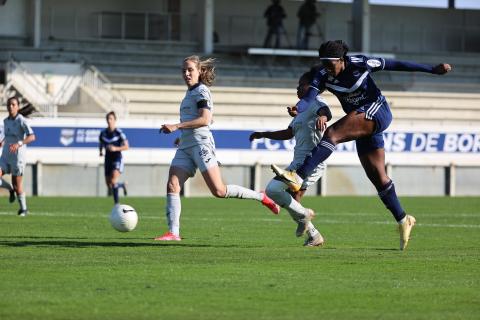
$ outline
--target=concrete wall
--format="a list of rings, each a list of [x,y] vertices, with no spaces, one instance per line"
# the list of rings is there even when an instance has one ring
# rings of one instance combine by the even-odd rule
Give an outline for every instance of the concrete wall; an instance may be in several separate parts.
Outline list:
[[[103,166],[65,164],[67,165],[43,164],[39,184],[40,188],[39,195],[44,196],[107,196],[107,191],[104,180]],[[445,196],[445,167],[437,167],[393,166],[392,177],[395,183],[397,193],[402,196]],[[128,182],[128,191],[130,196],[146,196],[161,197],[165,196],[169,165],[140,165],[130,164],[125,166],[125,171],[120,180]],[[326,182],[326,195],[332,196],[339,195],[376,195],[376,190],[367,178],[361,166],[344,166],[332,165],[327,167]],[[455,195],[460,196],[479,196],[478,182],[480,178],[480,167],[456,167]],[[225,183],[241,185],[247,187],[251,187],[251,166],[221,166],[222,174]],[[198,171],[195,176],[186,182],[185,192],[186,196],[211,196],[209,191]],[[28,196],[32,196],[33,186],[33,174],[32,165],[28,165],[24,177],[24,187]],[[274,177],[269,167],[263,165],[260,172],[260,190],[264,189],[267,183]],[[318,195],[318,185],[311,187],[306,193],[310,196]],[[7,196],[5,189],[0,189],[0,196]],[[6,180],[10,181],[10,175],[5,175]]]

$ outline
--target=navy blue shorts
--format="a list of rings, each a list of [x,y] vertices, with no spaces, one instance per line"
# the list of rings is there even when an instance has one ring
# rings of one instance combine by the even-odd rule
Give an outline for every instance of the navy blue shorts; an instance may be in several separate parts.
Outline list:
[[[113,161],[107,160],[105,161],[104,168],[104,172],[106,177],[111,176],[111,175],[114,170],[118,170],[121,174],[123,172],[124,166],[123,159],[118,159]]]
[[[392,114],[390,110],[389,106],[385,99],[382,97],[376,102],[371,104],[357,109],[357,111],[365,113],[365,118],[371,120],[375,121],[375,125],[376,123],[374,134],[370,136],[362,138],[356,140],[357,153],[359,156],[367,153],[373,150],[379,149],[384,147],[383,131],[387,129],[392,121]]]

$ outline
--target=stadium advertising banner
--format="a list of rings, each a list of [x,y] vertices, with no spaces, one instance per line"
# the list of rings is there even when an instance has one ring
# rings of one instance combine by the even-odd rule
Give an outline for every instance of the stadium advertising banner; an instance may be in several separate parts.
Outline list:
[[[410,126],[392,126],[384,135],[388,163],[403,165],[448,165],[452,163],[459,165],[471,165],[478,166],[480,162],[480,131],[474,127],[418,127]],[[63,163],[102,163],[98,155],[98,141],[100,132],[105,128],[105,121],[98,119],[70,119],[45,119],[41,120],[33,119],[31,124],[37,138],[29,147],[28,162]],[[215,123],[212,131],[215,139],[218,157],[223,164],[238,165],[268,164],[272,163],[287,164],[291,161],[295,144],[295,140],[281,141],[260,139],[249,142],[249,136],[253,131],[279,130],[278,123],[267,124],[250,129],[241,124],[229,124]],[[179,132],[168,134],[160,133],[159,128],[162,123],[171,123],[173,122],[125,120],[121,124],[121,128],[128,138],[131,150],[124,153],[126,163],[169,164],[176,150],[174,140],[179,136]],[[329,158],[328,163],[343,165],[359,164],[354,141],[338,145],[335,153]]]
[[[459,132],[453,133],[421,132],[384,132],[385,148],[387,152],[469,153],[480,153],[480,133]],[[103,128],[79,128],[47,127],[33,127],[37,140],[30,145],[30,147],[79,148],[94,148],[98,147],[99,134]],[[212,130],[215,140],[217,149],[252,150],[283,151],[293,151],[295,144],[294,139],[286,141],[280,141],[265,139],[260,139],[250,142],[249,137],[253,130],[235,130]],[[173,148],[175,138],[179,135],[175,133],[169,135],[160,133],[158,129],[136,128],[124,128],[123,131],[129,139],[130,148]],[[353,142],[337,145],[337,152],[355,152],[355,146]]]

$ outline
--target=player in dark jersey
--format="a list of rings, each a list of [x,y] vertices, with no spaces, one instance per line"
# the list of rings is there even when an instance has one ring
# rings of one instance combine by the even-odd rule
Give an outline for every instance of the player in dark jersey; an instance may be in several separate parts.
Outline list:
[[[106,117],[108,128],[101,131],[99,138],[99,155],[103,157],[103,149],[105,149],[105,160],[104,165],[105,179],[107,186],[113,195],[115,205],[119,203],[118,189],[123,188],[125,197],[127,194],[126,183],[120,183],[118,180],[122,172],[124,167],[122,155],[122,151],[128,150],[129,146],[126,136],[121,129],[116,128],[116,122],[117,118],[113,111],[107,114]]]
[[[346,115],[330,126],[326,131],[321,141],[312,151],[311,156],[307,157],[300,168],[296,172],[279,170],[274,173],[294,191],[299,189],[304,178],[321,162],[325,161],[335,149],[336,144],[356,140],[357,153],[361,163],[369,179],[375,186],[382,201],[391,212],[399,225],[400,237],[400,249],[404,250],[407,245],[411,231],[416,221],[414,217],[405,213],[398,199],[392,180],[387,176],[385,168],[385,157],[383,131],[387,129],[393,119],[388,103],[372,79],[370,73],[382,70],[401,71],[416,71],[442,75],[450,71],[452,67],[448,64],[439,64],[435,66],[380,58],[372,58],[361,55],[347,56],[348,46],[341,40],[324,42],[319,49],[319,56],[324,67],[319,70],[307,94],[297,103],[297,111],[302,112],[317,95],[326,89],[335,95],[339,100]]]

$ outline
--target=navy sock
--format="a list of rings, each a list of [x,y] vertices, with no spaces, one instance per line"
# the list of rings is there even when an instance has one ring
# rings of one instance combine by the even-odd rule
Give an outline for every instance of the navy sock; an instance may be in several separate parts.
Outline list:
[[[327,137],[323,137],[319,144],[313,149],[310,156],[306,157],[302,165],[296,172],[300,177],[304,178],[317,167],[320,163],[324,161],[332,154],[335,149],[335,146],[331,140]]]
[[[397,222],[401,221],[406,215],[402,207],[396,194],[395,188],[392,179],[378,192],[380,198],[387,208],[392,214]]]
[[[114,199],[114,203],[117,204],[119,203],[119,195],[118,188],[119,190],[118,184],[114,184],[112,188],[113,197]]]

